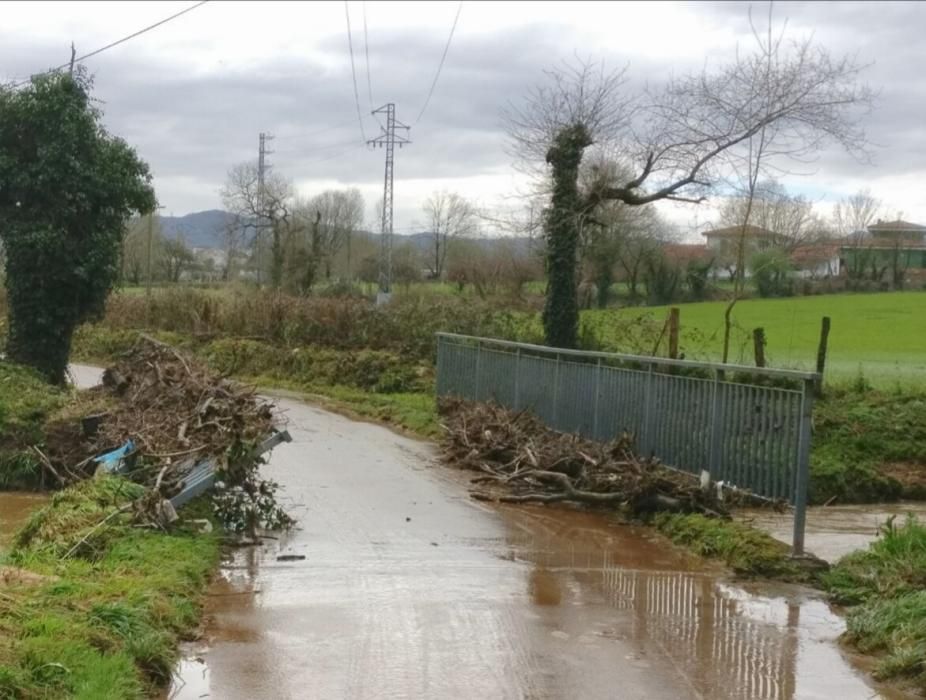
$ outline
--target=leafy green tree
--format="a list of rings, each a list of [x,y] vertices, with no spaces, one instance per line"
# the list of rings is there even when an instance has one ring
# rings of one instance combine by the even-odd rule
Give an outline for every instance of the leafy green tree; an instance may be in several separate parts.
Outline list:
[[[9,301],[8,355],[14,360],[35,367],[53,382],[63,383],[73,332],[76,326],[101,314],[108,294],[119,274],[120,251],[125,224],[132,214],[151,211],[156,203],[148,167],[122,139],[110,135],[102,125],[102,114],[90,97],[93,82],[80,67],[72,74],[48,74],[36,77],[23,90],[0,89],[0,237],[6,250],[6,285]]]

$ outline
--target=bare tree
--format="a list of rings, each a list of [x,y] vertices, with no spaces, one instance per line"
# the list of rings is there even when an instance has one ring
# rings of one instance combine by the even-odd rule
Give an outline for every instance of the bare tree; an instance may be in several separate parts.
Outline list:
[[[818,242],[826,230],[826,223],[813,211],[813,203],[804,196],[789,194],[781,184],[773,180],[758,183],[753,201],[751,217],[752,224],[777,235],[769,244],[790,252],[806,245]],[[748,204],[747,198],[734,196],[726,199],[720,209],[719,220],[722,225],[733,227],[740,226],[745,217],[745,211]]]
[[[309,205],[316,213],[320,214],[318,250],[321,257],[321,263],[324,267],[326,279],[330,279],[333,260],[342,249],[346,248],[348,276],[350,278],[351,254],[352,234],[363,224],[364,201],[359,189],[353,188],[346,190],[328,190],[314,197]]]
[[[845,271],[848,278],[854,281],[870,276],[873,281],[879,281],[885,272],[884,268],[880,266],[872,250],[868,227],[877,220],[883,210],[882,202],[873,196],[869,189],[863,189],[837,203],[833,212],[833,226],[840,236],[845,246],[851,251],[846,257]]]
[[[755,30],[753,51],[738,51],[733,60],[718,67],[671,79],[662,90],[627,96],[624,90],[624,70],[608,71],[591,61],[552,70],[545,85],[530,92],[522,106],[508,110],[507,121],[514,148],[524,161],[535,162],[543,158],[552,177],[551,209],[546,221],[550,283],[543,321],[548,344],[575,345],[578,322],[575,293],[575,246],[580,215],[593,212],[603,202],[613,200],[636,206],[662,200],[701,202],[713,189],[730,182],[730,174],[737,175],[739,194],[753,194],[760,177],[787,160],[806,161],[831,141],[862,157],[866,141],[860,118],[871,103],[872,92],[857,82],[861,68],[852,58],[836,59],[810,39],[785,44],[783,33],[774,35],[770,20],[767,34]],[[587,194],[579,195],[576,184],[583,153],[592,146],[612,152],[629,167],[630,176],[615,180],[606,172]]]
[[[192,251],[186,244],[182,236],[175,239],[166,238],[162,241],[160,261],[167,281],[174,283],[179,282],[182,274],[194,261],[195,257]]]
[[[260,250],[261,239],[268,231],[270,236],[271,267],[271,285],[278,289],[282,282],[284,266],[284,252],[287,235],[291,232],[292,190],[288,181],[280,175],[273,173],[265,176],[261,187],[257,164],[253,161],[236,165],[229,170],[226,183],[221,192],[224,208],[240,219],[252,223],[256,231],[253,243]]]
[[[439,192],[434,192],[425,202],[423,206],[431,239],[431,251],[426,263],[431,277],[438,280],[443,277],[448,251],[453,241],[471,235],[476,229],[476,212],[474,207],[464,198],[458,194],[444,190]]]

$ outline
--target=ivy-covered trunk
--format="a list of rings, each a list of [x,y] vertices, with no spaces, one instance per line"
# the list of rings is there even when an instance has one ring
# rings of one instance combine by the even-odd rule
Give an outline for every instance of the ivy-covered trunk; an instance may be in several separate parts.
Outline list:
[[[102,114],[90,98],[91,81],[79,66],[72,74],[45,74],[32,78],[29,85],[19,90],[0,89],[0,236],[6,252],[6,286],[9,298],[9,335],[7,349],[10,359],[36,368],[53,382],[63,384],[73,332],[78,325],[103,313],[107,296],[118,276],[125,225],[131,215],[152,211],[156,203],[147,166],[124,141],[107,133],[102,124]]]
[[[553,190],[551,205],[546,221],[548,290],[542,318],[546,343],[552,347],[573,348],[577,346],[578,324],[578,304],[576,275],[577,259],[579,194],[578,189],[578,171],[584,150],[591,143],[584,125],[575,125],[559,130],[545,158],[552,168]]]
[[[6,265],[6,286],[8,295],[9,323],[7,354],[15,362],[35,368],[52,383],[64,384],[72,335],[79,318],[75,294],[79,294],[79,275],[69,269],[73,257],[60,250],[56,250],[51,246],[60,246],[64,238],[57,233],[48,235],[38,231],[22,235],[16,240],[9,240]],[[37,255],[38,250],[46,253]]]

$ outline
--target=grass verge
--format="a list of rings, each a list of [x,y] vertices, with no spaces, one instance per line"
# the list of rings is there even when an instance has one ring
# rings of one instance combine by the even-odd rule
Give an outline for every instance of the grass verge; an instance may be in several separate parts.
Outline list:
[[[905,680],[922,692],[926,692],[926,526],[911,517],[899,527],[892,520],[883,528],[881,537],[866,550],[853,553],[845,557],[823,576],[823,583],[835,602],[849,606],[845,641],[859,650],[880,657],[874,673],[877,678],[888,680]]]
[[[661,514],[654,518],[653,523],[657,529],[675,543],[686,548],[702,557],[721,560],[736,573],[743,576],[810,583],[815,580],[816,574],[790,557],[790,551],[788,547],[765,532],[740,522],[710,518],[697,514]]]
[[[892,500],[902,497],[926,499],[926,393],[916,390],[900,389],[888,392],[862,386],[854,388],[844,387],[831,389],[825,399],[815,406],[810,492],[812,503],[822,503],[834,499],[841,503]]]
[[[125,516],[114,517],[101,527],[95,527],[133,497],[137,487],[119,478],[92,479],[56,494],[48,506],[34,514],[17,536],[12,550],[0,558],[0,564],[34,573],[28,582],[4,586],[0,598],[0,699],[71,698],[82,700],[118,700],[148,697],[167,684],[176,661],[178,640],[192,637],[199,619],[200,603],[209,577],[218,561],[220,544],[217,534],[200,534],[182,525],[170,534],[133,527]]]
[[[68,396],[67,392],[52,387],[31,370],[5,361],[0,361],[0,489],[25,488],[38,485],[41,475],[36,466],[35,455],[23,449],[22,445],[41,444],[43,435],[42,429],[47,417],[64,404]]]

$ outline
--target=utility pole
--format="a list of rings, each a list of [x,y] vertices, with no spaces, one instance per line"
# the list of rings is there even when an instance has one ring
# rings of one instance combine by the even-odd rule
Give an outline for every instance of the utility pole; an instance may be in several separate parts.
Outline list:
[[[146,297],[148,306],[150,306],[151,287],[152,279],[152,251],[153,229],[153,225],[154,209],[148,215],[147,238],[147,253],[146,257],[147,261],[146,280]]]
[[[262,240],[265,227],[265,175],[272,167],[267,162],[266,156],[274,152],[266,149],[266,142],[272,140],[273,136],[262,131],[259,135],[258,182],[258,219],[256,223],[257,233],[255,238],[257,250],[257,278],[258,286],[261,286],[262,268]]]
[[[371,114],[386,114],[386,124],[379,136],[368,141],[371,146],[384,146],[386,151],[383,206],[382,214],[381,243],[379,266],[379,292],[376,299],[379,304],[387,302],[391,296],[392,286],[393,205],[394,150],[396,145],[401,147],[412,142],[405,136],[396,136],[396,129],[404,129],[407,135],[410,127],[395,119],[395,103],[388,103]]]

